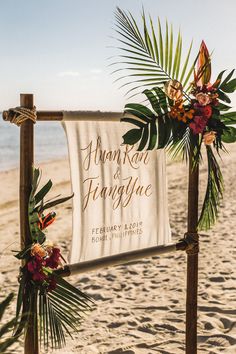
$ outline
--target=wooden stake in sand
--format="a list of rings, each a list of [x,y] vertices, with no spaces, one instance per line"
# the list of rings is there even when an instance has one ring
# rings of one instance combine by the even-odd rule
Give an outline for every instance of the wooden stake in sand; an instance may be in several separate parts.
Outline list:
[[[197,233],[198,217],[198,197],[199,175],[199,167],[198,165],[193,168],[193,161],[191,154],[189,164],[189,175],[188,198],[188,230],[187,235],[193,238],[195,242],[193,248],[187,249],[187,285],[186,308],[186,354],[197,354],[197,303],[198,281],[198,237]]]
[[[20,227],[21,245],[21,249],[25,249],[26,245],[31,244],[31,238],[28,220],[28,205],[32,182],[32,176],[34,157],[34,132],[33,121],[27,120],[20,125],[20,194]],[[25,337],[25,354],[39,354],[37,326],[37,321],[34,320],[37,318],[37,298],[36,294],[31,292],[31,311],[28,323],[28,326]],[[20,103],[21,107],[32,109],[33,107],[33,94],[20,94]],[[23,301],[23,308],[25,307]],[[30,292],[30,289],[26,290]]]

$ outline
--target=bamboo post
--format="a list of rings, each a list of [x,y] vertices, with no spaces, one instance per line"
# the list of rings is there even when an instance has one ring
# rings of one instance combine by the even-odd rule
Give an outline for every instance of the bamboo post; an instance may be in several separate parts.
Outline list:
[[[197,354],[197,304],[198,282],[198,237],[197,233],[198,213],[198,200],[199,172],[199,168],[198,164],[193,170],[193,163],[192,156],[191,154],[189,165],[189,175],[188,198],[188,230],[187,234],[191,235],[196,242],[196,246],[189,250],[187,248],[187,286],[186,309],[186,354]]]
[[[28,220],[28,203],[31,190],[32,180],[32,170],[34,159],[34,134],[33,121],[27,120],[20,126],[20,189],[19,193],[20,205],[20,227],[21,249],[24,249],[27,245],[31,243],[31,239]],[[39,354],[38,341],[38,336],[37,331],[34,330],[34,325],[37,329],[37,321],[35,321],[37,313],[37,298],[34,293],[31,292],[31,312],[29,316],[28,327],[25,336],[24,354]],[[27,108],[33,108],[33,94],[20,94],[20,106]],[[26,289],[29,291],[32,289]]]

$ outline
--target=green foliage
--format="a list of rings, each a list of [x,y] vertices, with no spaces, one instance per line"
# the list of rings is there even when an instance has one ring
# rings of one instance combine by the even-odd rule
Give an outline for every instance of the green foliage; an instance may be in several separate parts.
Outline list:
[[[32,189],[29,200],[29,223],[32,243],[15,255],[19,259],[24,259],[26,263],[21,269],[20,276],[20,283],[18,292],[16,312],[15,336],[19,336],[24,330],[27,331],[27,327],[31,316],[33,316],[33,320],[35,324],[35,331],[37,327],[36,324],[39,323],[39,329],[40,339],[46,350],[60,348],[64,346],[66,341],[66,333],[72,337],[73,332],[78,332],[84,313],[91,309],[92,302],[88,296],[70,284],[59,276],[57,272],[48,267],[43,267],[43,272],[47,275],[47,279],[55,281],[55,288],[48,288],[49,283],[34,282],[29,276],[27,268],[27,261],[32,258],[30,251],[33,243],[44,243],[46,239],[44,232],[40,230],[39,221],[43,211],[54,206],[62,203],[73,197],[73,195],[68,197],[54,199],[44,202],[46,196],[52,187],[51,179],[37,192],[40,180],[40,171],[33,168]],[[36,318],[36,307],[38,310],[38,315]]]
[[[55,274],[57,285],[56,289],[50,292],[43,291],[39,293],[39,304],[38,308],[39,316],[39,325],[40,341],[48,351],[49,347],[52,349],[62,348],[66,342],[66,334],[72,337],[72,333],[79,333],[79,327],[82,321],[82,316],[88,311],[92,309],[90,305],[92,303],[89,297],[60,277]]]
[[[2,325],[2,320],[7,308],[10,304],[15,294],[11,293],[0,303],[0,319],[2,326],[1,324],[0,331],[0,353],[6,353],[6,352],[10,353],[12,352],[9,348],[18,340],[19,336],[13,336],[12,334],[13,328],[16,322],[16,318],[12,318],[12,319],[3,324]]]
[[[208,163],[208,176],[207,187],[205,196],[198,225],[199,230],[206,230],[210,229],[215,222],[217,218],[220,201],[223,195],[223,178],[218,163],[210,146],[206,146],[207,155]]]
[[[50,180],[37,192],[40,180],[40,173],[39,169],[34,168],[33,171],[32,188],[29,200],[29,222],[32,239],[32,242],[39,242],[41,245],[46,239],[44,232],[41,231],[38,224],[39,218],[39,214],[42,214],[45,209],[51,208],[57,205],[65,202],[73,197],[73,195],[66,197],[51,200],[51,201],[44,202],[44,199],[52,187],[52,181]]]
[[[158,20],[157,31],[151,18],[147,21],[144,10],[142,14],[142,27],[141,31],[131,13],[127,13],[118,8],[115,14],[116,22],[116,30],[119,36],[118,41],[122,44],[119,48],[124,54],[120,54],[121,61],[112,65],[119,64],[121,68],[114,70],[113,74],[120,71],[129,71],[130,73],[120,77],[117,81],[127,78],[129,78],[129,82],[126,82],[120,87],[131,86],[126,94],[139,92],[140,88],[153,86],[160,87],[167,81],[171,79],[176,79],[180,81],[187,92],[189,79],[193,72],[194,64],[189,65],[192,43],[190,45],[187,51],[187,54],[182,63],[182,37],[180,31],[175,42],[172,25],[170,26],[166,21],[165,30],[165,35],[161,25],[159,18]]]
[[[137,150],[147,149],[148,150],[166,148],[173,158],[181,158],[187,160],[190,152],[191,142],[195,141],[196,146],[198,142],[198,138],[194,137],[187,125],[180,121],[172,119],[169,116],[168,101],[166,96],[162,90],[158,87],[154,87],[151,91],[147,89],[143,92],[152,107],[153,111],[145,106],[138,104],[127,104],[125,107],[125,117],[121,119],[121,121],[135,125],[139,128],[129,130],[123,137],[125,144],[134,144],[139,143]]]
[[[140,29],[131,13],[127,13],[118,8],[115,14],[116,20],[116,29],[119,36],[118,40],[121,44],[121,61],[113,64],[122,66],[113,72],[126,72],[118,80],[127,80],[121,87],[128,87],[128,93],[137,94],[141,88],[146,88],[143,92],[146,97],[145,103],[148,107],[138,104],[126,104],[125,109],[125,117],[120,120],[131,124],[136,127],[128,131],[123,137],[125,144],[137,144],[139,150],[148,150],[165,148],[173,158],[181,158],[187,161],[191,156],[193,168],[202,161],[201,148],[204,132],[214,132],[216,136],[213,145],[219,156],[221,151],[227,151],[222,143],[232,143],[236,141],[236,128],[231,126],[236,123],[236,112],[230,112],[230,105],[231,101],[228,95],[236,90],[236,80],[233,76],[234,70],[227,73],[225,69],[219,74],[214,84],[210,86],[211,68],[211,59],[206,45],[203,40],[197,56],[193,64],[189,65],[192,43],[187,51],[187,55],[182,65],[182,37],[179,31],[176,41],[172,27],[166,22],[164,31],[158,18],[157,31],[150,16],[148,21],[143,10]],[[206,145],[208,162],[208,181],[207,188],[199,223],[199,228],[208,229],[214,224],[218,213],[219,202],[223,192],[223,180],[219,166],[210,147]],[[193,102],[197,102],[196,95],[199,89],[213,96],[210,104],[212,111],[206,126],[197,135],[192,128],[198,124],[196,118],[191,126],[191,112],[183,116],[190,108],[196,111]],[[171,80],[177,80],[183,85],[184,107],[184,112],[180,109],[177,116],[175,112],[174,102],[169,99],[164,92],[164,84]],[[194,73],[194,84],[192,90],[193,98],[188,96],[188,91],[191,87],[189,80],[197,61],[199,65]],[[170,108],[173,107],[172,115],[170,115]]]
[[[227,93],[233,93],[236,89],[236,79],[231,79],[233,75],[235,70],[233,69],[225,78],[222,82],[222,79],[224,74],[226,70],[222,71],[218,76],[217,80],[220,80],[220,83],[219,83],[217,92],[219,96],[220,101],[226,102],[227,103],[231,103],[231,101]],[[219,107],[219,110],[225,110],[224,107]]]
[[[232,143],[236,142],[236,128],[234,127],[227,127],[221,137],[222,141],[226,143]]]
[[[232,125],[236,124],[236,112],[228,112],[230,113],[221,114],[220,119],[221,117],[221,121],[227,126],[228,125]]]

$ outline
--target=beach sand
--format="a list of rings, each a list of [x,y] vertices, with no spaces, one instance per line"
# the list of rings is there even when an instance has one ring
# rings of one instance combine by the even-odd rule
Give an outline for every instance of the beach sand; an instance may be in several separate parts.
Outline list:
[[[81,332],[76,336],[74,341],[68,340],[68,347],[55,353],[78,353],[82,354],[105,353],[115,354],[150,353],[175,354],[184,353],[185,326],[186,258],[184,251],[141,260],[132,264],[108,268],[69,278],[72,283],[88,293],[95,300],[97,307],[85,320],[81,328]],[[236,147],[229,147],[230,154],[225,154],[221,163],[225,184],[225,192],[219,219],[213,230],[201,236],[199,263],[198,342],[198,353],[218,353],[231,354],[236,353],[236,255],[234,247],[236,219],[235,163]],[[1,183],[0,220],[0,270],[0,295],[1,299],[10,292],[17,292],[17,275],[19,264],[12,254],[11,249],[19,250],[18,169],[0,173]],[[180,239],[186,230],[187,185],[187,167],[181,163],[168,164],[169,204],[173,241]],[[57,221],[48,229],[48,238],[58,243],[63,250],[63,255],[68,255],[71,235],[71,202],[68,202],[56,209],[58,213]],[[57,161],[40,165],[43,171],[43,182],[51,177],[55,184],[52,195],[70,193],[69,172],[68,161]],[[205,164],[201,169],[201,190],[203,192],[207,176]],[[14,315],[15,302],[9,309],[5,320]],[[15,345],[14,353],[23,353],[22,345]]]

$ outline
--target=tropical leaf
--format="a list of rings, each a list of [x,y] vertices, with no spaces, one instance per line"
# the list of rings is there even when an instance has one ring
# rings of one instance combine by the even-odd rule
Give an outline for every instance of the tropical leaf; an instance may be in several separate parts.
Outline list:
[[[88,296],[70,284],[62,278],[53,273],[56,278],[57,285],[55,289],[49,292],[43,291],[39,292],[39,304],[38,308],[39,318],[39,331],[41,344],[43,344],[46,350],[50,347],[52,349],[61,348],[65,345],[66,339],[66,335],[73,336],[73,333],[79,332],[79,327],[86,312],[92,310],[92,301]]]
[[[215,222],[217,218],[220,201],[223,195],[223,177],[221,173],[219,165],[216,159],[210,146],[206,146],[208,165],[208,176],[207,187],[204,200],[200,217],[198,223],[198,230],[206,230],[210,229]]]
[[[231,101],[229,97],[228,98],[228,94],[227,96],[223,91],[219,89],[217,92],[219,97],[219,101],[220,100],[227,103],[231,103]]]
[[[36,204],[37,204],[43,200],[43,199],[50,190],[52,187],[52,182],[50,179],[39,191],[34,197],[35,203]]]
[[[40,205],[35,207],[34,211],[36,211],[40,213],[41,213],[45,210],[53,207],[59,204],[61,204],[71,199],[72,197],[73,199],[74,194],[71,195],[67,197],[63,197],[55,200],[53,200],[47,203],[43,204]]]
[[[142,14],[142,29],[139,29],[136,21],[131,14],[123,11],[118,7],[115,13],[116,25],[116,31],[119,35],[118,40],[122,46],[118,48],[123,52],[119,56],[122,60],[111,65],[120,65],[119,69],[114,70],[113,73],[125,71],[125,74],[115,81],[126,79],[126,82],[120,87],[129,87],[127,94],[133,92],[134,95],[140,92],[140,88],[151,86],[163,87],[163,84],[171,79],[176,79],[180,81],[187,90],[188,79],[193,72],[194,64],[190,65],[190,57],[192,46],[192,42],[187,50],[187,54],[182,64],[182,37],[179,31],[177,41],[174,40],[173,27],[166,22],[165,31],[165,35],[161,26],[160,19],[158,19],[157,31],[150,16],[148,22],[144,12]],[[183,94],[188,98],[187,94]]]
[[[225,104],[221,102],[218,104],[218,107],[219,111],[227,111],[231,109],[232,107]]]
[[[125,144],[129,144],[133,145],[139,142],[138,151],[145,149],[151,150],[155,148],[158,142],[158,146],[162,145],[161,139],[163,139],[163,129],[168,127],[171,128],[166,124],[165,126],[164,122],[168,119],[168,107],[166,97],[162,90],[156,87],[151,90],[145,90],[144,93],[149,101],[153,111],[145,106],[138,104],[127,104],[125,107],[125,117],[121,119],[121,121],[130,123],[136,126],[137,128],[129,130],[123,137]],[[168,132],[168,140],[171,132]]]
[[[169,153],[172,158],[173,159],[177,159],[188,160],[188,159],[191,146],[190,140],[191,142],[191,134],[192,136],[190,129],[184,124],[180,122],[173,122],[171,139],[167,148],[168,153]]]
[[[10,304],[15,294],[11,293],[0,303],[0,318],[1,322],[0,333],[0,353],[5,353],[6,351],[9,353],[13,352],[8,348],[18,340],[19,336],[13,336],[12,333],[14,327],[16,323],[16,318],[13,318],[2,324],[3,322],[2,320],[5,312],[7,308]]]
[[[11,292],[0,304],[0,320],[2,320],[2,318],[7,308],[12,300],[14,296],[13,292],[12,294]]]
[[[142,129],[132,129],[128,131],[124,136],[123,134],[123,144],[133,145],[137,143],[140,139],[142,135],[144,128],[140,128]]]
[[[220,117],[222,122],[226,125],[231,125],[236,124],[236,112],[228,112],[230,113],[221,114]]]
[[[121,119],[121,121],[130,123],[136,126],[135,128],[128,131],[123,137],[125,144],[134,144],[139,143],[137,150],[139,151],[144,149],[151,150],[155,148],[159,149],[166,148],[172,157],[173,158],[181,158],[185,160],[188,160],[190,149],[192,144],[196,147],[195,156],[197,162],[201,158],[200,149],[199,137],[193,135],[190,129],[183,122],[170,118],[169,115],[168,102],[165,94],[159,87],[155,87],[151,90],[147,89],[143,92],[147,98],[153,111],[145,106],[138,104],[127,104],[125,107],[125,117]]]
[[[236,128],[234,127],[227,127],[224,131],[224,132],[221,137],[222,141],[226,143],[232,143],[236,142]]]
[[[226,77],[222,82],[220,82],[219,88],[220,88],[224,91],[225,91],[224,88],[228,84],[230,79],[231,79],[234,73],[235,69],[233,69]],[[223,76],[223,75],[226,70],[225,70],[223,71],[219,74],[219,75],[217,79],[220,79],[221,80]]]

